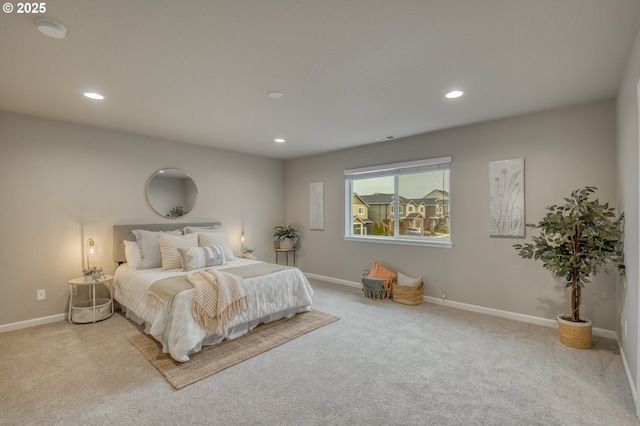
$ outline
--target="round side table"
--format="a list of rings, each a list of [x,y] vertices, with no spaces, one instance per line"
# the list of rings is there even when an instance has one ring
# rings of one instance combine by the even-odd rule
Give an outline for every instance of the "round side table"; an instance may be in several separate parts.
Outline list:
[[[86,281],[84,277],[75,278],[68,281],[69,285],[72,286],[90,286],[90,294],[89,298],[74,302],[74,295],[73,288],[70,287],[69,294],[69,304],[68,323],[92,323],[109,318],[114,312],[112,283],[113,275],[106,275],[97,280]],[[96,298],[96,285],[103,284],[109,291],[109,298]]]

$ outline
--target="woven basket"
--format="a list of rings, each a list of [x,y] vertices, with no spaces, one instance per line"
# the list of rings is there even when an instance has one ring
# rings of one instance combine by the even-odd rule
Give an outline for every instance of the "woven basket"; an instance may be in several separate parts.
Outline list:
[[[384,279],[380,278],[370,278],[366,275],[363,275],[362,280],[362,290],[365,296],[369,298],[380,300],[390,298],[392,294],[392,290],[393,284],[387,286]]]
[[[581,322],[574,322],[568,321],[566,316],[560,315],[558,317],[559,339],[561,343],[567,346],[580,349],[592,349],[592,322],[589,320],[584,320]]]
[[[420,282],[419,287],[412,287],[399,285],[395,282],[392,286],[393,301],[399,303],[409,305],[420,305],[423,301],[423,282]]]

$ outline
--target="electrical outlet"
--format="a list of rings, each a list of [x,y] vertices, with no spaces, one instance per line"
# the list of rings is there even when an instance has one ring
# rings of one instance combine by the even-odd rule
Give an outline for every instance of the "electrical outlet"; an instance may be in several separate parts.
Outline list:
[[[46,290],[42,289],[41,290],[37,290],[37,300],[45,300],[46,298]]]
[[[624,337],[627,338],[627,321],[624,321]]]
[[[78,295],[77,294],[77,285],[72,285],[71,288],[71,294],[74,296]]]

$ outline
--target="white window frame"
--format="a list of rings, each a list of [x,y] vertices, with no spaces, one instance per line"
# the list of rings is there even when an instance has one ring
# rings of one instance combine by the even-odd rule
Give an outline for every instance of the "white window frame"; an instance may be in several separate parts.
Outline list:
[[[395,198],[393,211],[399,211],[398,182],[398,176],[407,174],[411,174],[446,169],[451,170],[451,156],[403,162],[358,168],[344,170],[345,180],[345,216],[344,239],[350,241],[372,242],[379,243],[441,247],[452,247],[451,199],[448,200],[449,212],[449,227],[450,231],[448,239],[440,238],[419,237],[399,235],[399,227],[400,215],[394,215],[394,236],[353,235],[352,231],[353,193],[353,179],[389,176],[394,176],[394,190]],[[451,180],[451,175],[449,171],[449,185]]]

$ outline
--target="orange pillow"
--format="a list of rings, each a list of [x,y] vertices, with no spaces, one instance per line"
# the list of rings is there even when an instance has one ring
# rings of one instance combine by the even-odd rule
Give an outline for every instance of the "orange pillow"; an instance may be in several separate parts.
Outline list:
[[[396,279],[397,275],[383,266],[377,261],[375,261],[372,269],[368,276],[370,278],[379,278],[384,279],[384,283],[387,288],[389,288],[392,282]]]

